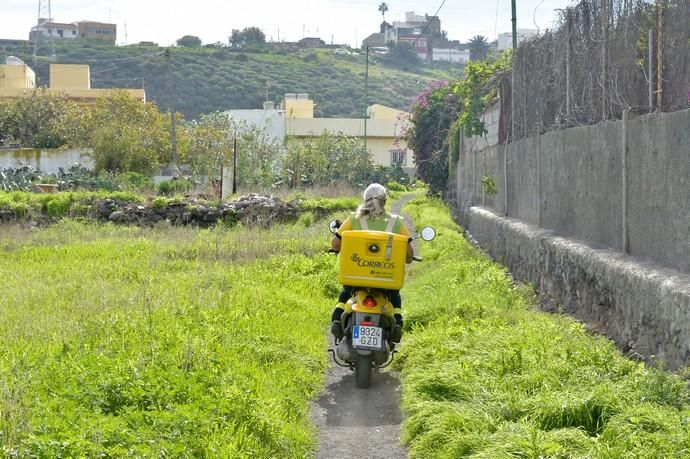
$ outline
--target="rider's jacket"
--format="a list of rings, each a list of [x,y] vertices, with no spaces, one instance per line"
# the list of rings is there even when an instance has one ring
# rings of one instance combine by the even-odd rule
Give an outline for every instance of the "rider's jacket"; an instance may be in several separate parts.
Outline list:
[[[369,217],[356,218],[355,213],[351,213],[349,217],[343,222],[337,232],[341,236],[344,231],[353,230],[362,230],[385,231],[409,237],[409,231],[400,216],[392,214],[386,212],[383,216],[373,218]]]

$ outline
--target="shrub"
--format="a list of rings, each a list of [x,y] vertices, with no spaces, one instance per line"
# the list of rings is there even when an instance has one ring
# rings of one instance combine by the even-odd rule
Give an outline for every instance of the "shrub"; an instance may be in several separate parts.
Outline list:
[[[171,195],[188,192],[192,189],[194,184],[191,180],[183,178],[174,178],[174,179],[163,181],[159,183],[158,188],[158,193],[160,194]]]
[[[147,175],[136,172],[125,172],[117,176],[117,180],[120,184],[123,189],[142,190],[140,191],[150,190],[154,188],[154,183],[152,179]]]

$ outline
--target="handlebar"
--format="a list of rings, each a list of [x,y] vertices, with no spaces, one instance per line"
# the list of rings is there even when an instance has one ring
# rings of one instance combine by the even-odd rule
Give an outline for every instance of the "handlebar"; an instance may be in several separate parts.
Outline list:
[[[339,252],[339,251],[332,248],[328,249],[327,253],[333,253],[338,254]]]
[[[413,256],[413,261],[417,261],[419,262],[423,261],[423,257],[419,256]]]

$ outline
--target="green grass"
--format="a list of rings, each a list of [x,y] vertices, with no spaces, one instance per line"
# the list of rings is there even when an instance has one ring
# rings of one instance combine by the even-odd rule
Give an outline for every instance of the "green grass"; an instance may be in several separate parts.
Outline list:
[[[321,253],[327,242],[325,226],[282,226],[267,230],[170,228],[163,226],[153,229],[84,224],[66,220],[44,230],[31,233],[12,226],[0,236],[0,278],[4,279],[0,307],[0,376],[0,442],[7,457],[305,457],[315,448],[313,428],[308,420],[308,402],[320,388],[327,360],[325,330],[336,289],[333,258]]]
[[[504,268],[491,262],[467,243],[441,203],[417,199],[404,208],[420,224],[436,226],[438,239],[420,245],[425,261],[414,269],[403,293],[407,330],[397,367],[402,373],[404,410],[407,416],[402,437],[414,458],[514,458],[577,458],[690,457],[690,399],[685,381],[674,375],[624,358],[609,340],[588,334],[582,325],[571,318],[539,312],[534,306],[536,299],[529,287],[512,284]]]
[[[5,209],[12,211],[20,218],[24,218],[32,214],[44,214],[54,218],[71,217],[85,216],[92,202],[99,199],[110,199],[131,202],[143,202],[146,198],[134,193],[120,191],[116,192],[102,191],[95,192],[87,191],[64,192],[41,194],[19,191],[0,192],[0,210]]]
[[[330,238],[325,223],[309,211],[295,224],[263,229],[241,227],[205,229],[161,225],[151,228],[88,224],[65,220],[41,230],[5,225],[0,230],[0,337],[0,441],[5,457],[302,457],[314,455],[315,433],[308,417],[309,403],[322,387],[327,360],[325,331],[337,290],[335,260],[323,253]],[[419,198],[405,207],[419,226],[432,225],[438,230],[437,240],[418,244],[426,261],[414,267],[403,291],[406,331],[396,367],[402,372],[405,421],[402,437],[413,458],[569,458],[688,457],[690,412],[687,385],[679,377],[623,358],[608,340],[590,335],[574,319],[537,312],[529,287],[513,285],[506,272],[469,245],[441,202]],[[13,203],[23,203],[23,195],[11,195]]]

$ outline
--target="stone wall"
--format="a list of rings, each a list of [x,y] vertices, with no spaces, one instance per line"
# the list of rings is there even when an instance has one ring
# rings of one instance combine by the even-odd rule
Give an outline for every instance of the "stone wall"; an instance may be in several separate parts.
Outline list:
[[[666,367],[672,369],[687,365],[690,354],[690,275],[632,258],[610,249],[592,247],[583,242],[559,236],[555,233],[512,219],[499,216],[487,209],[472,207],[465,210],[461,218],[467,229],[489,255],[509,268],[514,278],[534,284],[539,292],[541,306],[544,310],[567,313],[589,324],[592,329],[609,337],[628,355],[648,360],[657,359],[663,361]]]
[[[488,146],[479,152],[464,143],[457,169],[449,185],[448,196],[458,219],[475,241],[493,257],[505,264],[517,280],[535,283],[546,310],[562,310],[592,325],[615,341],[625,351],[649,359],[653,356],[663,359],[670,368],[687,364],[690,357],[690,128],[690,110],[680,112],[655,114],[554,132],[509,144]],[[492,197],[485,196],[481,181],[482,177],[494,178],[498,193]]]

